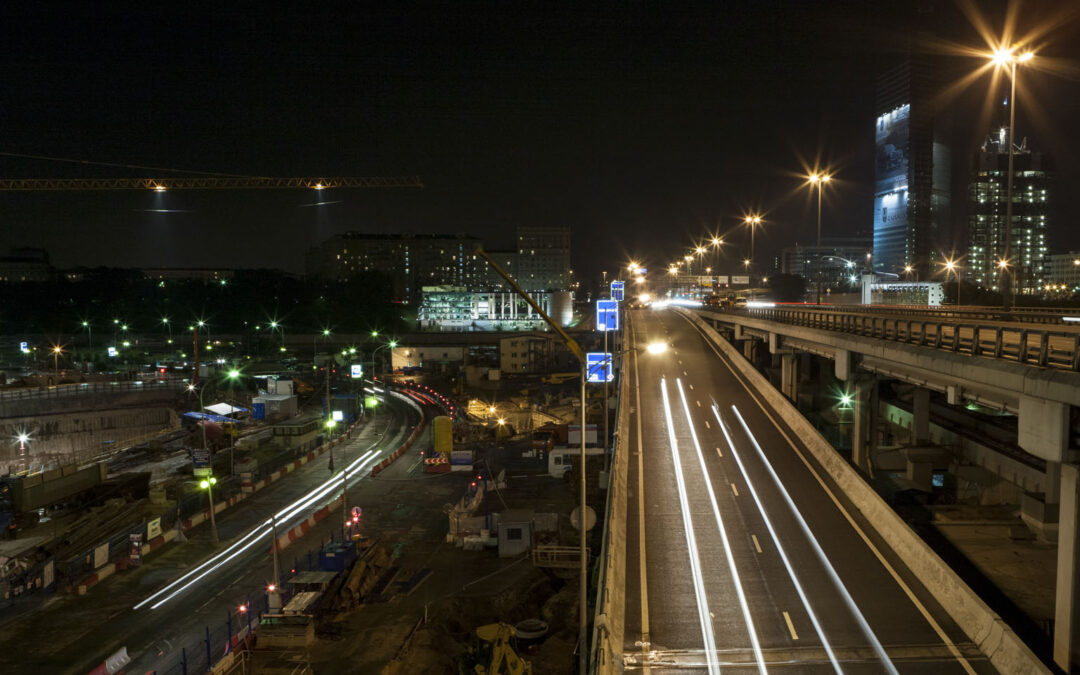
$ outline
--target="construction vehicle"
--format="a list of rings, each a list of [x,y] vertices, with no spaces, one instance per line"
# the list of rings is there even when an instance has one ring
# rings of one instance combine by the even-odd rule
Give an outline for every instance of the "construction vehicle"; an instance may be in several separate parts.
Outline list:
[[[516,629],[511,625],[504,623],[495,623],[478,627],[476,633],[478,640],[476,645],[470,647],[460,662],[459,673],[481,675],[531,675],[532,671],[531,664],[520,657],[515,650]]]

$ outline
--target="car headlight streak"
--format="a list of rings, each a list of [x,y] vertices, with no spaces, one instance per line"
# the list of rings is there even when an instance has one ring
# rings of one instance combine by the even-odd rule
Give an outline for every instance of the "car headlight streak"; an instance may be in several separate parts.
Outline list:
[[[732,409],[744,431],[756,450],[764,465],[790,509],[793,515],[847,606],[888,673],[899,675],[897,670],[836,571],[826,555],[785,487],[778,476],[738,409],[733,404]]]
[[[351,479],[355,473],[357,479],[363,476],[361,472],[377,458],[376,450],[370,449],[350,463],[346,469],[333,476],[307,494],[281,510],[274,518],[269,518],[257,525],[222,552],[210,558],[193,569],[144,599],[132,608],[137,610],[149,605],[151,609],[156,609],[186,590],[215,571],[221,568],[258,543],[265,537],[271,535],[275,517],[281,527],[288,527],[288,521],[331,493],[341,489],[346,475]]]

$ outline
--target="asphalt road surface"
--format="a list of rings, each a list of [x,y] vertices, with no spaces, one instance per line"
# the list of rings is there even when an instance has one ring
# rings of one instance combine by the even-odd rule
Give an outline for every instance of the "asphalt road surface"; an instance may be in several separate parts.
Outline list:
[[[57,596],[38,610],[0,627],[0,647],[3,653],[1,672],[85,673],[125,645],[132,658],[128,673],[180,674],[181,651],[186,649],[189,674],[206,671],[206,627],[212,627],[211,656],[216,661],[223,654],[228,615],[235,633],[245,620],[236,610],[248,601],[256,612],[264,609],[266,584],[273,578],[269,536],[157,609],[132,609],[135,605],[235,541],[251,529],[330,478],[328,452],[217,516],[221,545],[212,548],[208,522],[187,532],[188,542],[169,544],[163,551],[153,553],[139,569],[112,576],[90,590],[85,596]],[[394,415],[383,414],[365,426],[359,436],[334,448],[335,470],[340,473],[343,461],[351,461],[372,450],[373,463],[400,445],[418,421],[418,414],[401,404],[394,404]],[[331,530],[340,538],[340,511],[335,511],[280,555],[283,583],[295,558],[300,557],[306,570],[306,553],[330,538]],[[350,481],[349,504],[363,503],[367,471]],[[328,495],[291,520],[300,520],[327,503],[333,497]]]
[[[631,378],[630,435],[625,654],[629,671],[661,672],[940,673],[993,673],[993,667],[851,506],[776,412],[762,407],[727,363],[685,318],[670,310],[644,310],[630,314],[630,348],[661,340],[670,345],[662,355],[637,350],[626,375]]]

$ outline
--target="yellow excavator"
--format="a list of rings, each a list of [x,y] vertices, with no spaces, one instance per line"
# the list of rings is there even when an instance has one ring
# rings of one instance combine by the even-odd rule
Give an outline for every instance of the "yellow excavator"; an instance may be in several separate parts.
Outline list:
[[[517,633],[514,627],[505,623],[494,623],[477,628],[476,633],[479,640],[476,646],[470,648],[462,661],[460,672],[472,675],[532,675],[531,664],[520,657],[515,650],[513,643]]]

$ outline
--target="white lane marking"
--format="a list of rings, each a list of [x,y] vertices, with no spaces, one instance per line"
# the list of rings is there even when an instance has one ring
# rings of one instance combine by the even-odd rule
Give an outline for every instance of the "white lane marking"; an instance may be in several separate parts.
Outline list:
[[[751,536],[756,552],[760,554],[763,553],[760,543],[756,535],[751,534]]]
[[[723,456],[723,452],[722,454],[721,448],[717,447],[716,450],[718,456],[722,458]]]
[[[843,673],[840,665],[809,601],[794,569],[755,488],[735,447],[727,427],[719,415],[718,407],[714,404],[712,409],[737,464],[776,548],[778,553],[808,615],[836,672]],[[755,536],[755,544],[758,544]]]
[[[761,460],[805,535],[838,591],[883,665],[890,674],[899,675],[897,670],[844,584],[803,517],[796,504],[779,478],[754,435],[734,404],[732,408],[744,431],[751,441]],[[731,445],[733,454],[738,458],[738,452]]]
[[[685,371],[682,371],[684,376],[688,376],[687,373],[687,371],[683,370]]]
[[[701,407],[701,403],[700,400],[697,400],[696,403],[699,408]]]
[[[734,496],[738,497],[739,495],[737,487],[735,483],[731,483],[731,486]]]
[[[717,658],[716,643],[701,570],[701,565],[688,502],[688,497],[682,470],[677,440],[675,434],[670,403],[665,380],[661,378],[661,389],[679,496],[693,579],[708,668],[711,674],[719,675],[720,670]]]
[[[780,426],[778,421],[755,392],[747,385],[743,383],[744,389],[783,437],[863,541],[916,607],[953,656],[969,675],[975,675],[975,671],[937,621],[862,529],[856,522],[787,433]],[[740,384],[744,380],[710,340],[704,341]],[[697,330],[696,326],[690,325]]]
[[[725,555],[735,588],[757,663],[760,675],[766,675],[767,672],[762,651],[738,570],[736,566],[734,556],[713,488],[713,484],[709,475],[688,404],[681,381],[677,381],[682,405],[698,459],[701,472],[710,501],[720,536],[723,542]]]
[[[645,507],[642,426],[639,368],[636,352],[631,351],[631,358],[634,371],[635,391],[636,400],[635,404],[636,416],[638,474],[637,479],[639,542],[639,567],[641,606],[642,651],[647,652],[650,648],[650,631],[648,607],[648,594],[646,576]],[[645,672],[649,674],[650,670],[646,665]],[[634,334],[630,333],[632,341]]]
[[[689,387],[692,392],[694,389],[694,388],[692,384],[688,384]]]
[[[787,611],[783,611],[782,613],[787,626],[793,640],[798,640],[799,638],[792,621],[790,615]]]
[[[706,428],[711,429],[710,422],[707,420],[704,421]]]

